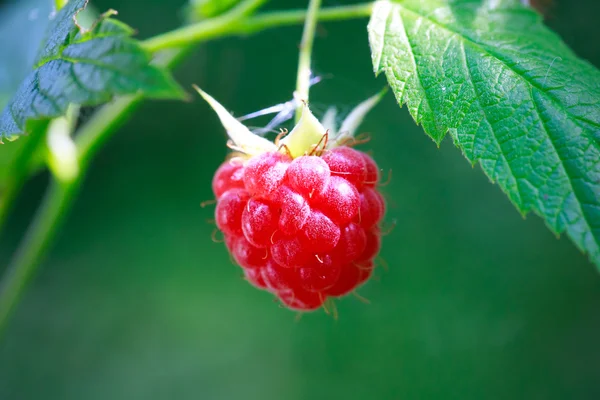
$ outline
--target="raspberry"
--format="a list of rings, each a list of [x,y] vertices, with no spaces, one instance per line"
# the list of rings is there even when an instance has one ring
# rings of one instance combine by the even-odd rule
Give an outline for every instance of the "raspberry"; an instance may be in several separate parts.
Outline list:
[[[298,269],[299,279],[301,287],[306,290],[314,292],[321,292],[335,285],[341,274],[342,266],[339,262],[335,262],[330,255],[326,255],[321,258],[317,259],[316,256],[314,261],[305,265],[304,267]]]
[[[225,235],[227,246],[236,262],[244,269],[246,279],[256,287],[274,293],[284,306],[293,310],[310,311],[321,307],[328,297],[341,297],[353,291],[372,276],[373,260],[380,248],[379,224],[385,211],[385,204],[375,185],[378,178],[377,168],[372,158],[352,148],[339,147],[332,150],[326,150],[321,156],[311,155],[292,158],[277,152],[267,152],[251,158],[243,165],[226,162],[218,169],[213,182],[213,190],[217,198],[216,217],[217,226]]]
[[[268,287],[265,282],[262,276],[262,270],[258,269],[244,269],[245,279],[252,285],[259,289],[268,290]]]
[[[362,116],[365,105],[358,106],[360,113],[351,113],[343,125],[344,132],[336,133],[334,127],[327,132],[305,105],[300,121],[288,135],[275,144],[252,133],[211,97],[200,90],[201,95],[211,104],[226,128],[233,148],[237,151],[236,158],[222,164],[215,173],[211,187],[217,200],[215,218],[218,229],[223,232],[226,245],[236,263],[242,267],[247,281],[257,288],[273,293],[286,308],[301,311],[312,311],[321,307],[329,297],[340,297],[346,295],[368,280],[373,273],[373,260],[381,246],[379,225],[385,213],[385,204],[376,186],[379,179],[378,167],[371,157],[353,148],[342,145],[350,140]],[[370,107],[376,103],[373,98],[368,100]]]
[[[277,295],[283,304],[290,309],[304,312],[309,311],[313,311],[321,307],[326,300],[326,296],[321,293],[308,291],[300,289],[294,290],[284,290],[277,293]]]
[[[378,181],[379,177],[379,171],[376,163],[370,156],[365,153],[360,153],[363,158],[365,162],[366,168],[366,175],[364,185],[368,187],[374,187]]]
[[[234,236],[230,242],[229,248],[236,262],[243,268],[247,269],[264,267],[267,263],[268,255],[268,250],[254,246],[243,236]]]
[[[243,189],[230,189],[223,194],[217,203],[215,215],[216,215],[216,222],[217,226],[223,233],[231,235],[238,235],[242,234],[242,215],[249,199],[248,193]]]
[[[385,204],[382,197],[376,190],[370,188],[366,188],[360,193],[359,222],[363,228],[369,229],[380,222],[383,216],[385,208]]]
[[[339,242],[340,236],[340,229],[333,221],[320,211],[314,209],[310,214],[306,221],[305,227],[300,238],[304,248],[311,249],[312,252],[317,253],[324,253],[333,250]]]
[[[315,156],[302,156],[293,160],[287,171],[287,176],[291,187],[303,195],[311,198],[316,194],[321,194],[327,185],[331,174],[329,166],[322,158]]]
[[[244,176],[243,171],[243,167],[242,163],[230,161],[222,164],[215,173],[212,183],[212,188],[216,198],[220,198],[227,190],[235,188],[245,189],[243,178]]]
[[[273,260],[282,267],[287,268],[296,268],[301,267],[309,261],[311,256],[307,248],[303,245],[298,237],[293,236],[291,237],[286,237],[276,240],[271,248]]]
[[[333,286],[325,290],[325,294],[329,296],[340,297],[345,295],[351,292],[359,285],[361,278],[361,272],[358,266],[351,264],[344,264],[341,269],[341,273],[336,282]]]
[[[356,223],[350,223],[344,227],[341,233],[339,244],[335,249],[335,254],[340,262],[345,263],[349,263],[358,259],[365,250],[367,241],[366,234],[363,228]]]
[[[267,200],[256,198],[251,198],[248,202],[242,214],[242,229],[245,237],[251,244],[257,247],[267,247],[271,245],[270,241],[278,226],[278,218],[276,206]]]
[[[340,225],[342,225],[352,220],[358,214],[360,205],[360,199],[358,189],[345,179],[335,176],[330,179],[330,180],[327,188],[322,195],[315,198],[314,202],[316,207],[320,209],[333,220]]]
[[[275,189],[280,186],[286,172],[290,159],[283,154],[276,152],[268,152],[254,157],[247,162],[244,173],[244,182],[246,190],[252,195],[259,194],[269,194]]]
[[[360,256],[356,260],[357,263],[361,263],[366,262],[375,258],[379,252],[381,245],[381,241],[380,234],[377,229],[373,229],[368,231],[366,235],[366,244],[364,250]]]
[[[367,175],[367,168],[365,158],[358,151],[348,147],[341,147],[335,148],[323,155],[323,160],[329,165],[332,175],[344,178],[353,185],[358,188],[362,187],[365,183]]]
[[[276,292],[284,290],[291,290],[299,287],[298,283],[297,271],[294,269],[281,267],[281,266],[274,262],[269,262],[262,270],[262,278],[269,290]]]
[[[304,225],[311,212],[308,202],[302,194],[295,192],[286,185],[282,185],[273,196],[273,200],[280,205],[280,217],[278,227],[282,233],[290,235],[297,233]]]

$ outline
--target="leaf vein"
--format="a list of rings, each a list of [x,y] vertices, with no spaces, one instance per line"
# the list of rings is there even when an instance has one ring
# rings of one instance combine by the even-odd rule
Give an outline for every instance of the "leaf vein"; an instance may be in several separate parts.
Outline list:
[[[418,81],[420,89],[423,94],[423,99],[428,109],[431,109],[430,101],[427,90],[424,87],[420,76],[419,69],[416,63],[416,59],[414,53],[414,47],[412,43],[405,25],[403,21],[401,23],[408,46],[408,51],[409,49],[410,54],[414,71],[414,75]],[[432,121],[435,127],[437,128],[435,113],[432,113]],[[423,101],[419,105],[419,109],[423,102]]]
[[[497,180],[498,175],[496,171],[499,160],[501,156],[508,167],[510,174],[515,182],[516,192],[518,199],[517,204],[522,207],[523,205],[522,195],[517,178],[514,173],[511,163],[507,159],[501,144],[496,136],[494,125],[489,120],[486,112],[479,99],[480,95],[477,90],[476,84],[474,82],[471,73],[471,68],[469,64],[464,45],[464,43],[461,43],[461,53],[465,68],[465,78],[472,86],[478,103],[483,114],[483,116],[490,128],[492,137],[498,147],[499,153],[498,151],[499,156],[496,160],[496,163],[494,167],[494,175],[493,179]],[[508,185],[506,185],[506,191],[510,190]]]
[[[540,124],[546,133],[552,147],[559,160],[559,163],[569,183],[570,190],[578,204],[579,208],[579,214],[581,218],[585,223],[587,228],[591,232],[598,228],[591,223],[583,205],[585,204],[580,198],[578,192],[573,184],[574,179],[571,174],[569,169],[566,164],[562,161],[557,147],[552,134],[550,133],[550,129],[545,122],[533,93],[533,89],[530,88],[530,94],[535,111],[539,118]],[[596,249],[598,249],[598,245],[600,242],[600,238],[596,237],[592,232],[592,235],[596,243]]]

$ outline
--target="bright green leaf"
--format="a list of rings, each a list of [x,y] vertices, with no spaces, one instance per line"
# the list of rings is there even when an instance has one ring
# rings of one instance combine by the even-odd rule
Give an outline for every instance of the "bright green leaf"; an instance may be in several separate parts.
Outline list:
[[[104,14],[90,30],[84,30],[75,23],[75,16],[86,6],[87,0],[72,0],[60,10],[50,22],[47,36],[41,45],[33,71],[26,78],[11,101],[0,116],[0,137],[9,137],[28,132],[27,121],[53,118],[64,114],[69,104],[94,105],[109,101],[113,96],[141,92],[150,98],[184,98],[184,92],[167,72],[150,64],[150,55],[131,37],[132,29],[110,17],[111,13]]]
[[[542,217],[554,233],[565,232],[600,268],[600,72],[588,63],[576,57],[559,38],[544,26],[539,15],[514,0],[405,0],[398,3],[377,1],[368,27],[375,73],[384,72],[400,104],[406,104],[413,117],[438,144],[448,131],[455,143],[472,163],[479,162],[490,179],[497,183],[521,212],[532,211]]]

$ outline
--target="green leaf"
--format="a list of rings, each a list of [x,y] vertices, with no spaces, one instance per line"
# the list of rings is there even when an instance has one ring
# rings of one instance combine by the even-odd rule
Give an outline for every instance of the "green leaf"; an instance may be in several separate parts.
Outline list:
[[[400,105],[406,104],[413,117],[438,145],[448,131],[471,164],[479,162],[487,176],[498,184],[522,213],[532,211],[543,218],[554,233],[565,232],[600,268],[600,72],[588,63],[577,58],[558,37],[544,26],[539,15],[516,0],[425,0],[407,0],[397,3],[376,1],[368,29],[375,73],[384,72]]]
[[[183,98],[186,94],[167,72],[150,64],[150,56],[131,36],[133,32],[128,26],[110,17],[114,12],[105,13],[89,30],[82,29],[76,22],[76,16],[87,5],[87,0],[72,0],[60,10],[50,22],[48,33],[39,50],[33,71],[25,78],[14,97],[0,116],[0,137],[10,137],[29,132],[28,121],[48,119],[65,114],[68,104],[94,105],[109,101],[113,96],[143,92],[147,97],[160,98]]]

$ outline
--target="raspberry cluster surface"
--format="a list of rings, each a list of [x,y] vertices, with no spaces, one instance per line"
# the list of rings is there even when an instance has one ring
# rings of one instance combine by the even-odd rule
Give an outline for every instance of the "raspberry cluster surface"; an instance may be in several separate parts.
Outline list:
[[[374,265],[373,261],[380,248],[380,223],[385,211],[385,202],[376,187],[379,177],[377,165],[369,155],[349,147],[342,146],[324,151],[321,155],[307,155],[294,158],[278,151],[269,151],[244,160],[233,158],[223,163],[215,173],[212,186],[217,202],[215,213],[217,226],[224,235],[226,245],[235,260],[243,269],[247,281],[258,288],[274,293],[285,306],[293,310],[310,311],[320,308],[329,297],[341,297],[353,291],[371,277]]]

